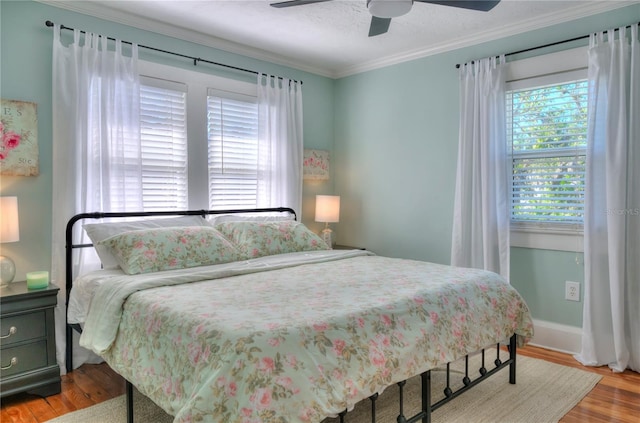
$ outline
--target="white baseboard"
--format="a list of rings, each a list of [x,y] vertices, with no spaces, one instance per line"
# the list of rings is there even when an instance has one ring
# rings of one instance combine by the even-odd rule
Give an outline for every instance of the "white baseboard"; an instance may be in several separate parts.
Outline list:
[[[575,354],[580,352],[582,339],[582,328],[571,326],[540,320],[534,319],[534,336],[530,343],[532,345],[557,351],[570,354]]]

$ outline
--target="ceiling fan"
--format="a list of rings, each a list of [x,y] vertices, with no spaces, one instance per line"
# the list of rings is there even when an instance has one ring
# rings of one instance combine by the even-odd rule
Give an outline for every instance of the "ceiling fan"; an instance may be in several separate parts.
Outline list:
[[[481,11],[489,11],[498,4],[500,0],[366,0],[368,9],[372,16],[369,32],[370,37],[386,33],[390,27],[391,18],[402,16],[410,11],[414,2],[421,2]],[[332,0],[289,0],[269,4],[273,7],[280,8],[330,1]]]

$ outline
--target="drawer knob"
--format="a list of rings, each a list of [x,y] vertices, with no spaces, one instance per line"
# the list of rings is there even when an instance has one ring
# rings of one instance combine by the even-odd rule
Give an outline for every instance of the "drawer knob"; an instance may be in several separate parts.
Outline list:
[[[1,336],[0,335],[0,339],[4,339],[8,338],[13,335],[17,333],[17,329],[15,326],[11,326],[7,335]]]
[[[9,365],[5,367],[0,367],[0,370],[5,370],[9,369],[15,365],[17,365],[18,361],[17,357],[13,357],[11,360]]]

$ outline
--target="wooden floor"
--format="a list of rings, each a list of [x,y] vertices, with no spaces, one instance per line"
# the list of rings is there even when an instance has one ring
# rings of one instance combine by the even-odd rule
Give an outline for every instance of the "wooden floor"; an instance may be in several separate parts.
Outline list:
[[[43,422],[72,411],[91,406],[114,397],[124,394],[124,381],[105,364],[99,365],[84,365],[69,374],[62,377],[62,390],[60,394],[44,398],[26,394],[21,394],[1,399],[0,423],[20,422],[25,423]],[[620,374],[614,374],[607,368],[589,368],[581,366],[569,355],[531,346],[518,350],[522,355],[537,358],[572,367],[576,367],[602,375],[602,379],[592,391],[560,421],[566,423],[588,423],[601,422],[640,423],[640,374],[628,370]]]

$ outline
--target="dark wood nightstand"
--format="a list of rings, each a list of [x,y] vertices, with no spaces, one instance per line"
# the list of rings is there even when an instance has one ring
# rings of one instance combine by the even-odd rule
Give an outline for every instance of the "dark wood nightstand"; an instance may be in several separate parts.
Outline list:
[[[42,396],[57,394],[61,389],[60,369],[56,361],[55,328],[54,309],[57,303],[58,287],[52,284],[42,289],[28,290],[26,282],[16,282],[0,289],[0,398],[20,392],[27,392]]]

